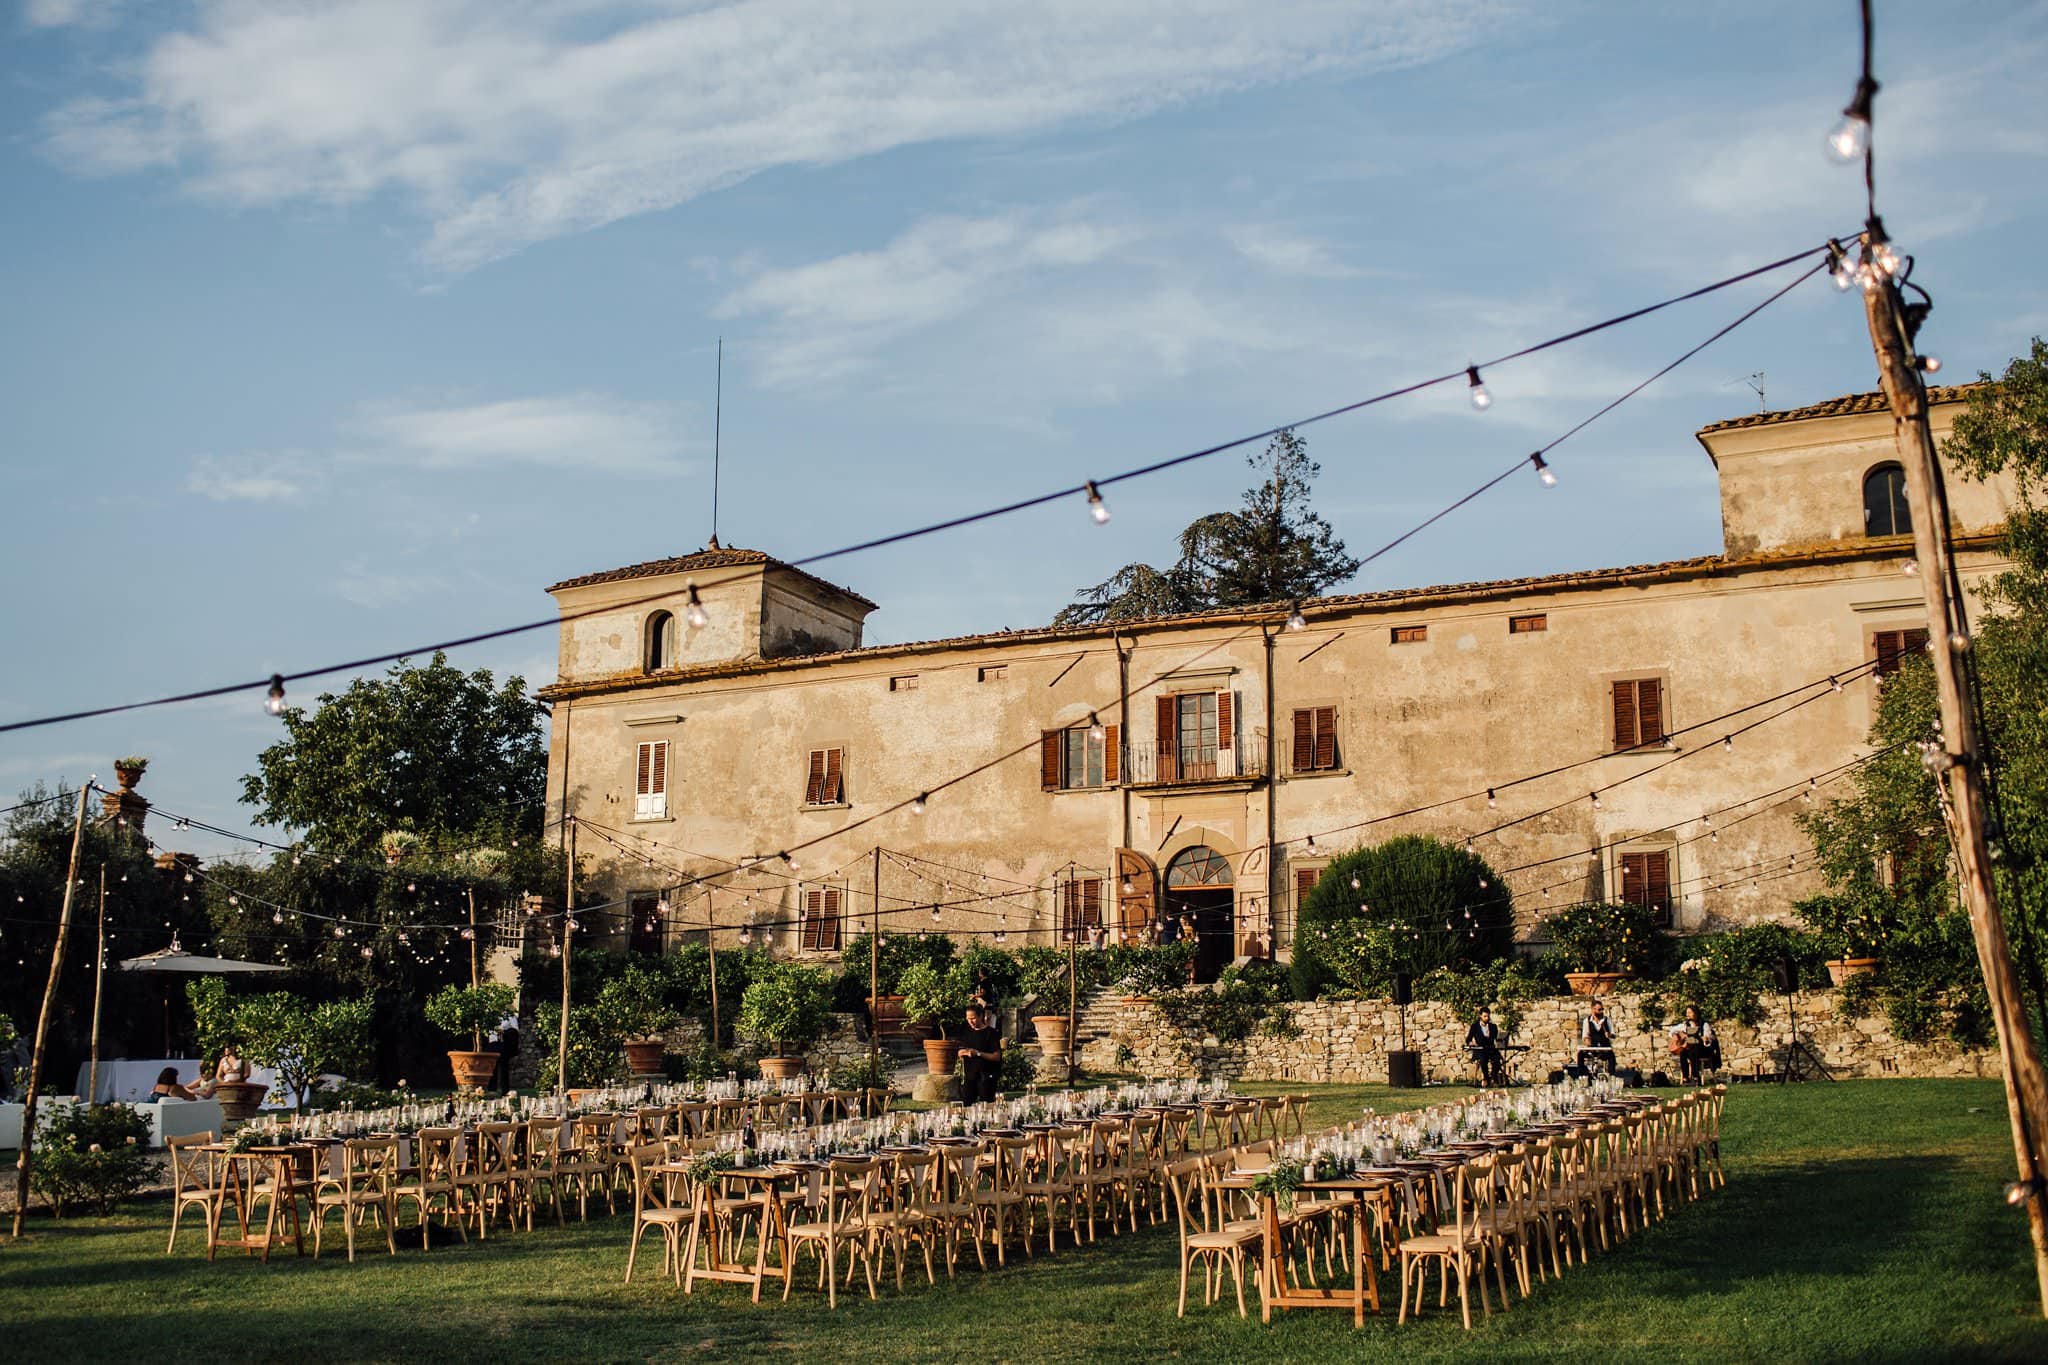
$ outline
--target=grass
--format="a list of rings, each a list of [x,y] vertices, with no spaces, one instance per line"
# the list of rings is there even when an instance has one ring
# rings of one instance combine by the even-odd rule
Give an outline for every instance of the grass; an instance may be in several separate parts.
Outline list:
[[[1159,1357],[1228,1360],[1859,1360],[2048,1358],[2048,1328],[2037,1314],[2024,1220],[1999,1198],[2012,1159],[2000,1088],[1996,1082],[1891,1080],[1793,1087],[1736,1087],[1729,1099],[1723,1139],[1730,1185],[1466,1335],[1453,1312],[1396,1328],[1392,1312],[1355,1332],[1344,1313],[1293,1313],[1267,1326],[1217,1307],[1174,1317],[1175,1241],[1166,1227],[931,1287],[843,1297],[836,1315],[802,1287],[791,1304],[749,1305],[744,1290],[714,1285],[686,1298],[657,1275],[622,1286],[626,1217],[448,1247],[344,1259],[205,1262],[198,1236],[164,1256],[165,1205],[144,1200],[111,1219],[32,1223],[32,1236],[0,1247],[0,1342],[11,1359],[389,1360],[403,1358],[580,1361],[828,1351],[840,1359],[1049,1361]],[[1381,1087],[1320,1087],[1314,1117],[1322,1122],[1439,1096],[1394,1096]]]

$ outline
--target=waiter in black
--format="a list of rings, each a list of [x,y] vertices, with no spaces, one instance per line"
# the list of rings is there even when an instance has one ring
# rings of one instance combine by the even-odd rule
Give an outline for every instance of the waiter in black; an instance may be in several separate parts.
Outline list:
[[[963,1060],[963,1100],[970,1103],[996,1100],[1002,1070],[1003,1044],[999,1030],[993,1026],[988,1008],[978,1003],[969,1004],[966,1013],[967,1028],[961,1040],[960,1055]]]

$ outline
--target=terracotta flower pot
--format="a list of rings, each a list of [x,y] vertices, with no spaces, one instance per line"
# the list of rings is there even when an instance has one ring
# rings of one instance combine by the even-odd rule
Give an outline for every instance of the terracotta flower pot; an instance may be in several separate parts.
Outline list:
[[[143,768],[116,765],[115,772],[120,789],[124,791],[132,791],[138,783],[144,772]]]
[[[1592,997],[1611,994],[1625,978],[1621,972],[1572,972],[1566,974],[1566,982],[1572,994],[1584,997]]]
[[[764,1079],[777,1082],[802,1076],[806,1070],[805,1059],[800,1056],[786,1057],[770,1055],[761,1058],[759,1064]]]
[[[1826,963],[1833,985],[1839,987],[1852,978],[1875,970],[1879,963],[1879,959],[1872,957],[1856,957],[1830,960]]]
[[[635,1076],[654,1076],[662,1074],[666,1046],[664,1040],[657,1038],[645,1040],[628,1040],[622,1044],[627,1061],[629,1072]]]
[[[451,1051],[448,1054],[456,1086],[462,1090],[480,1090],[490,1083],[495,1073],[498,1061],[498,1054],[494,1052]]]
[[[1068,1047],[1068,1022],[1066,1014],[1033,1016],[1032,1021],[1037,1033],[1037,1040],[1042,1052],[1047,1056],[1064,1055]]]
[[[926,1056],[928,1069],[933,1074],[950,1074],[954,1068],[959,1048],[959,1043],[946,1039],[925,1039],[922,1044]]]
[[[221,1082],[213,1096],[221,1105],[223,1116],[228,1119],[247,1120],[256,1116],[269,1087],[258,1082]]]
[[[901,995],[883,995],[877,1000],[870,996],[867,1001],[875,1029],[879,1037],[902,1037],[908,1034]]]

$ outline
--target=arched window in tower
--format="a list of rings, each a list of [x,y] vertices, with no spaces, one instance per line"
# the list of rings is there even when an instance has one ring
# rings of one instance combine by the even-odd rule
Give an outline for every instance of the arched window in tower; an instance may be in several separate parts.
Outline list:
[[[1910,534],[1912,530],[1910,511],[1906,499],[1904,473],[1900,463],[1888,462],[1871,469],[1865,476],[1863,488],[1865,534],[1872,537]]]
[[[675,615],[666,611],[656,611],[648,618],[645,634],[645,651],[643,663],[645,671],[652,672],[675,667],[677,662],[677,628]]]

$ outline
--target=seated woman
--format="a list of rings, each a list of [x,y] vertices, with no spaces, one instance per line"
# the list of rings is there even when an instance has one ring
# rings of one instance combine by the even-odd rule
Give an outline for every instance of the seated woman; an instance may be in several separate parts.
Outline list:
[[[193,1087],[196,1097],[205,1098],[213,1096],[223,1083],[238,1083],[248,1080],[248,1065],[238,1056],[237,1045],[232,1041],[224,1045],[211,1080],[203,1079]]]
[[[149,1097],[143,1102],[155,1103],[166,1099],[195,1100],[201,1098],[177,1080],[177,1067],[171,1066],[162,1069]]]
[[[1506,1076],[1501,1054],[1499,1030],[1492,1020],[1489,1007],[1481,1007],[1469,1028],[1465,1044],[1479,1070],[1480,1085],[1506,1085]]]
[[[1710,1021],[1704,1021],[1697,1006],[1687,1005],[1685,1009],[1682,1030],[1676,1037],[1680,1044],[1679,1051],[1682,1082],[1690,1084],[1699,1083],[1705,1070],[1719,1069],[1721,1062],[1721,1054],[1717,1036]]]

